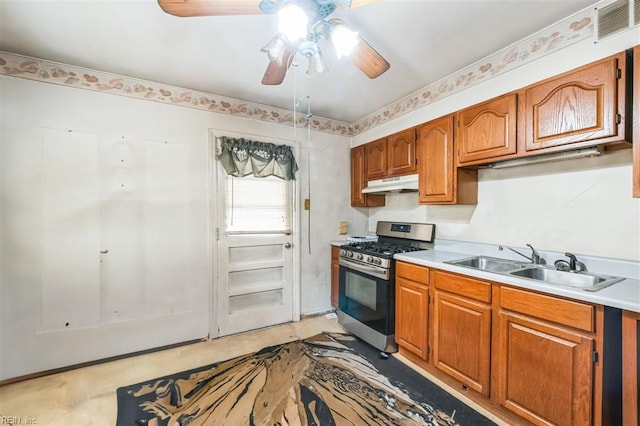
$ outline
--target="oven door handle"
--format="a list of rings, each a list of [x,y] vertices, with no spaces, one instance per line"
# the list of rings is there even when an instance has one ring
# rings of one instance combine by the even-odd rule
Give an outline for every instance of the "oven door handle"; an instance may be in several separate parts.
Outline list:
[[[343,258],[339,258],[339,265],[361,272],[374,276],[378,278],[388,280],[389,278],[389,271],[385,269],[374,267],[367,266],[359,263],[353,262]]]

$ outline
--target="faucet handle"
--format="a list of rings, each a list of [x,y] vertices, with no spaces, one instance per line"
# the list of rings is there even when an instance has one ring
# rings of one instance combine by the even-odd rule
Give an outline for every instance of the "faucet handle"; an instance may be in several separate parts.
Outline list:
[[[565,254],[569,259],[569,270],[572,272],[582,272],[587,270],[586,265],[582,262],[578,261],[575,255],[571,253],[567,252]]]
[[[540,255],[536,250],[531,244],[527,243],[526,245],[532,250],[532,255],[531,257],[532,263],[541,265],[545,265],[546,264],[546,260],[542,257]]]

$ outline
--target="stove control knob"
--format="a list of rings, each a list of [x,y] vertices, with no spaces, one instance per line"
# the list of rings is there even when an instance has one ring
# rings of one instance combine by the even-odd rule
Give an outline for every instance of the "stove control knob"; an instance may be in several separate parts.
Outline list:
[[[352,258],[354,254],[352,253],[354,252],[349,252],[351,251],[347,252],[347,256]]]
[[[356,257],[357,260],[361,260],[363,259],[363,255],[360,253],[358,253]]]
[[[339,253],[339,255],[345,257],[347,252],[345,251],[347,250],[341,249]]]
[[[380,258],[376,258],[375,260],[374,258],[374,263],[378,265],[381,265],[382,261]]]
[[[367,258],[367,262],[372,263],[374,260],[375,259],[371,256],[368,256]]]

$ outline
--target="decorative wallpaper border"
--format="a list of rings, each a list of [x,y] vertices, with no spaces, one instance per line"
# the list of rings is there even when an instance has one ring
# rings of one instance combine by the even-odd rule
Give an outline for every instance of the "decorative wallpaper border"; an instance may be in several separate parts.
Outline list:
[[[0,51],[0,75],[4,75],[89,90],[198,109],[223,114],[249,118],[280,124],[293,126],[293,111],[235,99],[140,79],[24,56],[2,51]],[[311,122],[313,130],[347,136],[351,136],[351,127],[349,123],[320,117],[312,117]],[[307,118],[302,114],[298,114],[297,125],[306,128]]]
[[[512,70],[527,63],[586,39],[594,37],[593,9],[591,8],[577,13],[489,56],[419,90],[353,123],[351,131],[355,135],[389,121],[451,95],[461,90],[466,89],[496,76]]]
[[[557,23],[421,89],[353,123],[313,116],[310,124],[314,130],[344,136],[353,136],[475,85],[578,42],[594,36],[593,9],[589,8],[577,13]],[[72,87],[192,108],[286,125],[293,125],[293,111],[269,106],[134,78],[0,51],[0,75],[4,75]],[[295,123],[303,128],[307,125],[307,120],[301,113]]]

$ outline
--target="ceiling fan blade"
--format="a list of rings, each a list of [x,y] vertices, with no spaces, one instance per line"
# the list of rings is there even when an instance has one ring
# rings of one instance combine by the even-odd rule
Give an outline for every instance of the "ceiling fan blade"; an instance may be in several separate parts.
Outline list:
[[[231,15],[241,15],[260,14],[264,13],[259,8],[260,0],[158,0],[158,3],[162,10],[169,14],[181,17],[206,16]]]
[[[295,45],[289,44],[286,51],[283,56],[282,62],[278,62],[277,60],[270,60],[262,79],[262,85],[278,85],[282,83],[293,60],[296,52]]]
[[[390,68],[390,64],[372,47],[363,39],[358,35],[358,43],[349,56],[354,64],[365,74],[372,79],[376,78],[385,72]]]

